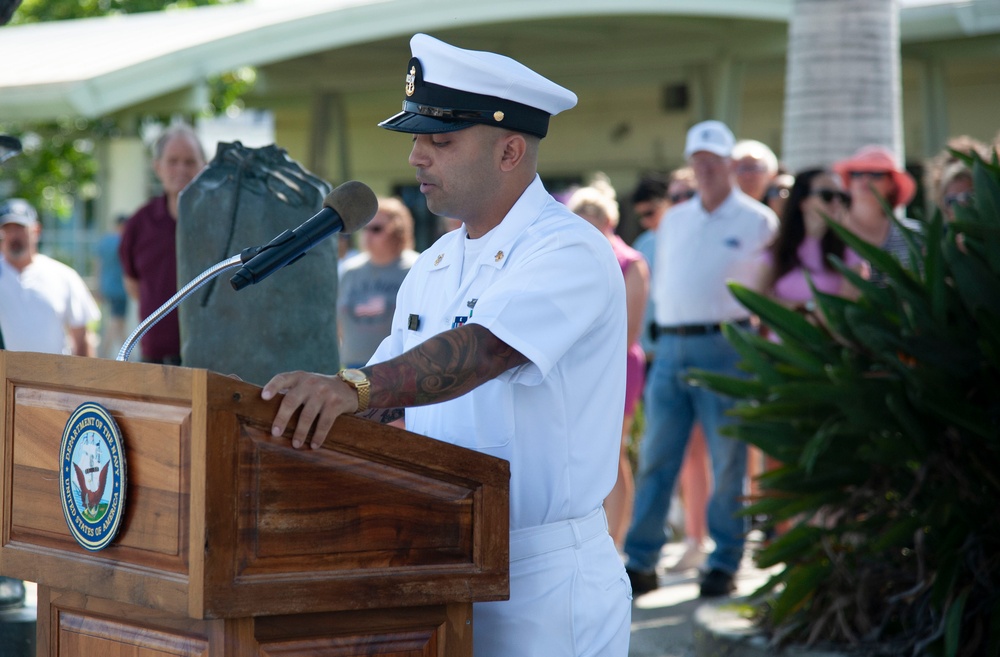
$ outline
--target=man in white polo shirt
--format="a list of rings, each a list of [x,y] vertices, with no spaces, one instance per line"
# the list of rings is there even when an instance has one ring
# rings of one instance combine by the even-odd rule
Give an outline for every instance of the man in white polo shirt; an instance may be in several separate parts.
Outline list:
[[[25,199],[10,199],[0,204],[0,230],[2,234],[0,266],[0,329],[3,335],[5,348],[9,350],[93,356],[95,339],[88,325],[100,319],[100,311],[92,295],[77,272],[66,265],[41,254],[37,250],[41,229],[35,209]]]
[[[661,222],[656,235],[656,253],[652,289],[659,335],[645,390],[646,431],[641,444],[633,520],[625,542],[628,573],[636,595],[658,587],[655,566],[667,537],[663,528],[693,422],[698,421],[703,427],[712,463],[714,486],[708,508],[708,531],[715,544],[700,586],[703,598],[730,594],[744,548],[745,519],[737,515],[741,508],[747,459],[746,445],[720,434],[733,401],[703,388],[687,385],[685,375],[692,367],[737,376],[738,354],[720,332],[723,322],[735,322],[749,327],[749,311],[736,301],[725,284],[732,280],[752,285],[761,252],[777,228],[777,219],[770,209],[743,193],[733,184],[731,154],[735,140],[729,128],[719,121],[706,121],[693,126],[687,134],[685,155],[696,176],[698,195],[672,208]]]
[[[616,480],[625,384],[626,320],[624,281],[608,240],[547,193],[537,173],[537,152],[551,116],[576,105],[576,95],[512,60],[492,53],[459,49],[420,33],[411,39],[412,55],[405,73],[403,110],[379,125],[413,136],[409,160],[431,212],[463,221],[463,225],[440,239],[414,263],[400,288],[391,330],[366,367],[330,376],[300,373],[277,374],[262,390],[265,400],[285,391],[271,431],[280,436],[293,412],[302,407],[292,446],[301,447],[315,418],[317,426],[310,445],[319,447],[338,414],[361,412],[385,422],[405,414],[406,429],[506,459],[510,462],[510,600],[474,605],[474,650],[476,657],[625,657],[628,650],[632,597],[623,564],[608,533],[602,503]]]

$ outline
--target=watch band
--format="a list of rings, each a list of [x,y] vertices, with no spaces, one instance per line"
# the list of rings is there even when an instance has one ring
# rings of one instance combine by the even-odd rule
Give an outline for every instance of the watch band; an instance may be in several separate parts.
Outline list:
[[[365,411],[369,408],[370,394],[370,385],[366,379],[364,384],[354,386],[358,394],[358,407],[355,413],[360,413]]]
[[[338,377],[357,392],[358,396],[358,406],[355,413],[361,413],[368,409],[370,398],[370,383],[366,375],[358,369],[345,369],[338,372]]]

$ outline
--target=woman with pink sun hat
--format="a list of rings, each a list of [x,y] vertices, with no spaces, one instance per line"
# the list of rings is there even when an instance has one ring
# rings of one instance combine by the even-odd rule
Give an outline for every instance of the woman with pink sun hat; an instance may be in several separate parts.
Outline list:
[[[846,223],[847,227],[861,238],[893,255],[905,265],[908,261],[908,245],[898,224],[892,221],[886,210],[886,205],[895,211],[906,206],[913,198],[916,192],[916,183],[913,177],[900,166],[894,153],[888,148],[878,145],[868,145],[857,150],[852,156],[834,163],[832,168],[841,178],[850,195],[850,208]],[[908,228],[920,231],[920,224],[914,220],[900,217],[899,221]],[[884,276],[873,268],[870,280],[879,283],[884,283]]]

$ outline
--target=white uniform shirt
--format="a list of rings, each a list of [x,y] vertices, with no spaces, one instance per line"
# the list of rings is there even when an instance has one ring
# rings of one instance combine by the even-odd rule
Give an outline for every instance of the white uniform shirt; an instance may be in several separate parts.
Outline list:
[[[759,254],[769,242],[777,227],[777,217],[768,207],[754,200],[734,187],[731,193],[716,210],[708,214],[703,207],[699,195],[670,209],[656,230],[656,251],[652,287],[652,298],[655,304],[656,323],[661,326],[676,326],[694,324],[710,324],[747,318],[750,312],[734,298],[726,286],[727,281],[734,281],[750,286],[754,284],[760,261]]]
[[[30,264],[21,272],[0,257],[0,330],[3,334],[5,348],[9,350],[62,354],[72,353],[66,329],[83,327],[89,322],[98,320],[101,316],[96,302],[77,272],[66,265],[41,254],[35,254]]]
[[[623,276],[606,237],[551,197],[537,176],[498,227],[482,238],[487,241],[471,274],[463,279],[465,226],[442,237],[421,255],[400,287],[391,335],[382,343],[370,362],[384,362],[463,321],[482,325],[530,360],[455,400],[406,410],[406,428],[411,431],[506,459],[511,463],[510,502],[511,530],[585,516],[601,506],[616,479],[625,386],[626,314]],[[419,316],[419,328],[409,329],[410,316]]]

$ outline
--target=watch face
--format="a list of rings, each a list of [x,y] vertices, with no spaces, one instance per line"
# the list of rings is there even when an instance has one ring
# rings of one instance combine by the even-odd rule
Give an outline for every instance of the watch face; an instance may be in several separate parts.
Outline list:
[[[364,373],[356,369],[345,369],[341,374],[342,378],[346,381],[356,384],[361,384],[366,382],[367,378]]]

